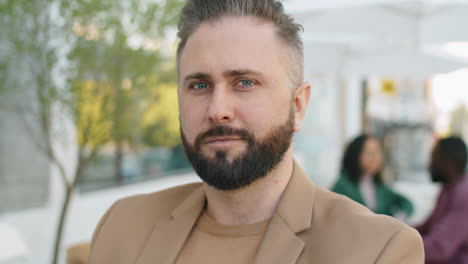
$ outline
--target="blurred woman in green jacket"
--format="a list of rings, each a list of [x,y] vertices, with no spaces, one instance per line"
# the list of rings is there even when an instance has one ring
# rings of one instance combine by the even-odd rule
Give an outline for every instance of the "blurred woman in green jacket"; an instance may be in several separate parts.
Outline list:
[[[394,191],[382,181],[382,169],[384,160],[381,146],[378,140],[374,137],[367,135],[361,135],[350,142],[345,151],[342,162],[340,176],[332,189],[335,192],[346,196],[355,201],[364,205],[376,213],[393,216],[403,220],[408,217],[413,213],[413,205],[408,199]]]

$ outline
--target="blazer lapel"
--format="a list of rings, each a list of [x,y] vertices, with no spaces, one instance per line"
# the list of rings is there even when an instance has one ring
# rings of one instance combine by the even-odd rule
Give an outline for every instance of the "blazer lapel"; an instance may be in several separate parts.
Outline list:
[[[296,263],[304,247],[305,243],[296,235],[300,232],[310,228],[312,224],[313,207],[315,199],[315,189],[313,185],[296,163],[294,163],[293,172],[288,185],[282,195],[275,214],[265,235],[256,257],[255,264],[292,264]]]
[[[276,212],[264,237],[256,258],[255,264],[292,264],[296,263],[303,249],[305,244],[297,235],[299,233],[311,227],[313,208],[315,196],[315,190],[313,185],[308,179],[300,168],[294,163],[293,173],[287,187],[283,193],[277,208]],[[138,259],[137,264],[165,264],[174,263],[180,251],[204,207],[206,197],[202,186],[186,198],[171,214],[171,219],[165,222],[156,223],[152,233],[150,234],[147,242]]]
[[[304,246],[304,242],[296,236],[296,235],[281,218],[280,216],[275,215],[272,219],[270,226],[266,233],[257,255],[255,263],[258,264],[294,264],[302,251]]]
[[[141,264],[165,264],[174,263],[181,249],[203,209],[206,198],[202,186],[186,198],[171,214],[171,219],[165,222],[156,223],[152,233],[151,233],[145,246],[136,263]]]

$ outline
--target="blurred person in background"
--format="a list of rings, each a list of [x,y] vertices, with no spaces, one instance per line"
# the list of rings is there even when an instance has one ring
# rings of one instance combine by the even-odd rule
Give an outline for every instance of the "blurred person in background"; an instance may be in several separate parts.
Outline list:
[[[413,213],[413,205],[408,199],[394,191],[382,181],[382,170],[384,162],[384,157],[380,143],[375,137],[363,134],[359,136],[350,142],[346,148],[343,157],[340,172],[340,176],[331,191],[344,195],[357,202],[364,205],[376,213],[380,214],[384,214],[396,217],[403,221]]]
[[[421,225],[415,228],[422,234],[425,250],[427,264],[468,264],[468,177],[466,176],[467,154],[467,149],[466,145],[462,139],[458,137],[449,137],[440,140],[435,146],[433,150],[429,169],[432,181],[442,185],[435,207],[426,221]]]
[[[373,213],[363,206],[313,184],[294,160],[293,136],[301,129],[309,99],[311,86],[303,80],[303,46],[300,35],[301,26],[285,13],[281,2],[272,0],[188,0],[183,10],[178,28],[180,39],[177,56],[179,114],[181,137],[188,159],[203,182],[184,185],[153,193],[125,198],[117,202],[109,209],[96,228],[92,242],[90,264],[167,263],[185,264],[212,263],[235,264],[352,263],[373,263],[388,264],[401,263],[422,264],[424,256],[421,239],[417,231],[394,219]]]

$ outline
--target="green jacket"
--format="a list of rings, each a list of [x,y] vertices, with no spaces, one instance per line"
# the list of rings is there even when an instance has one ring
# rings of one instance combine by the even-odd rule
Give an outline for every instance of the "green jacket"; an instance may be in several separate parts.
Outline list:
[[[375,213],[389,215],[394,217],[397,213],[402,212],[406,214],[406,216],[411,216],[413,212],[413,206],[411,202],[406,198],[402,195],[395,192],[389,187],[384,184],[380,183],[374,182],[376,194],[376,208],[374,211]],[[332,189],[332,191],[346,196],[353,200],[366,206],[364,200],[360,191],[358,183],[353,182],[345,175],[341,175],[340,177]]]

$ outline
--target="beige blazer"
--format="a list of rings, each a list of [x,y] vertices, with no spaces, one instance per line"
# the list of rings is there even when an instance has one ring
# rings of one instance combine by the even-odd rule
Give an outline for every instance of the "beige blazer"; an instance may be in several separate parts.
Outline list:
[[[83,242],[85,243],[76,244],[72,246],[67,249],[66,262],[66,264],[87,264],[89,254],[90,246],[89,242]]]
[[[281,198],[258,252],[255,263],[260,264],[304,264],[308,263],[321,264],[356,264],[379,263],[394,264],[399,263],[424,264],[424,255],[422,241],[417,231],[390,217],[375,214],[366,208],[345,197],[313,185],[298,166],[294,164],[293,175]],[[126,198],[115,203],[102,218],[95,231],[89,260],[89,264],[173,264],[204,207],[206,197],[201,182],[177,187],[154,193]]]

